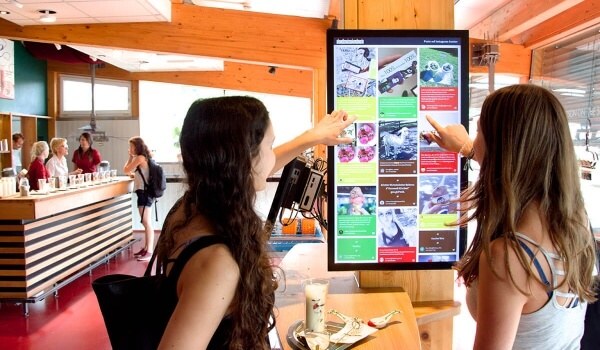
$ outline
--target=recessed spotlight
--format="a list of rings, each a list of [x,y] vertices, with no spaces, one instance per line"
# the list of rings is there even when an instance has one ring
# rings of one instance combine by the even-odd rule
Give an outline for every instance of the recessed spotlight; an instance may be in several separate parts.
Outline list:
[[[46,23],[51,23],[56,22],[56,15],[55,17],[56,11],[50,10],[46,10],[42,9],[37,11],[41,14],[39,18],[40,21]]]
[[[8,11],[0,11],[0,15],[8,15],[11,13]]]

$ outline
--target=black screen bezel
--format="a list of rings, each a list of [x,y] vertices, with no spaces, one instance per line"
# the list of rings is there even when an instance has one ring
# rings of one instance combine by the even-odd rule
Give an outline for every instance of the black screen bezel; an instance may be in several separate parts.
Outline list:
[[[339,38],[353,39],[360,38],[426,38],[439,39],[460,38],[460,83],[459,87],[460,95],[460,116],[461,122],[468,131],[469,115],[468,83],[469,75],[469,36],[467,30],[414,30],[392,29],[379,30],[373,29],[358,29],[354,30],[336,29],[328,29],[326,38],[327,66],[327,112],[334,111],[335,101],[334,58],[334,39]],[[328,253],[328,271],[381,270],[385,271],[396,270],[447,270],[452,268],[457,262],[425,262],[391,263],[362,262],[358,263],[335,263],[335,222],[336,212],[334,195],[336,186],[334,161],[329,161],[327,175],[328,211],[327,247]],[[458,247],[459,258],[463,256],[467,243],[467,228],[459,228]],[[468,187],[468,173],[464,158],[461,161],[460,173],[461,191]],[[328,159],[335,160],[335,147],[329,146],[327,152]]]

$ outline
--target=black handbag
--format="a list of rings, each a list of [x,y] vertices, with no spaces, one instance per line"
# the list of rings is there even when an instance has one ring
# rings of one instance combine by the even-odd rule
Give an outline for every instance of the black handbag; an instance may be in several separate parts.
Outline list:
[[[584,326],[584,333],[580,343],[581,347],[581,350],[596,350],[600,348],[600,300],[593,303],[588,303],[586,311]],[[600,274],[600,250],[598,245],[600,242],[596,241],[596,268],[599,274]],[[595,288],[597,298],[600,298],[600,275],[597,274]]]
[[[143,276],[139,277],[130,275],[118,274],[106,275],[93,281],[92,286],[97,298],[112,347],[116,350],[125,349],[129,350],[138,349],[156,349],[160,341],[177,302],[175,288],[178,278],[186,263],[196,252],[208,246],[219,243],[226,243],[225,237],[210,235],[212,236],[203,236],[190,243],[177,257],[168,277],[158,271],[156,267],[155,275],[150,274],[157,254],[153,255]]]

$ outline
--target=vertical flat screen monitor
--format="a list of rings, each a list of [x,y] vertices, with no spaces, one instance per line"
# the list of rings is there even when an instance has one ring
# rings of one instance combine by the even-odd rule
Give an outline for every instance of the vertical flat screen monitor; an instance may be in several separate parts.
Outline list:
[[[328,198],[328,270],[410,270],[449,269],[462,256],[466,245],[466,229],[447,225],[458,220],[458,204],[453,201],[467,185],[467,171],[461,158],[455,153],[443,151],[436,143],[428,143],[421,133],[434,130],[426,119],[426,115],[432,116],[442,125],[462,123],[468,128],[468,31],[454,30],[327,30],[327,107],[329,111],[342,109],[359,118],[343,132],[354,139],[353,143],[328,148],[327,194]]]

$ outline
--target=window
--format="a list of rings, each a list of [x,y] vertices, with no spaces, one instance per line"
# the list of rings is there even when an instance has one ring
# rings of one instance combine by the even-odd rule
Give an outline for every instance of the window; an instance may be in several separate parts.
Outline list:
[[[599,27],[591,29],[578,33],[564,40],[533,51],[532,64],[532,82],[550,89],[563,105],[567,113],[571,135],[580,163],[580,172],[582,193],[594,232],[598,237],[600,230],[600,216],[597,209],[600,205],[600,163],[598,162],[600,155],[600,43]]]
[[[179,139],[178,131],[181,127],[185,116],[192,102],[200,98],[205,98],[237,95],[252,96],[262,101],[268,110],[276,136],[275,146],[292,139],[312,126],[311,99],[268,94],[245,91],[230,90],[147,81],[139,81],[140,99],[140,135],[146,142],[153,153],[153,157],[160,162],[172,162],[176,161],[179,150],[177,143]]]
[[[132,117],[131,98],[131,82],[96,78],[94,82],[94,112],[99,119],[111,117]],[[60,85],[60,117],[67,118],[89,117],[92,111],[92,93],[91,78],[65,75],[61,75],[59,79]]]

